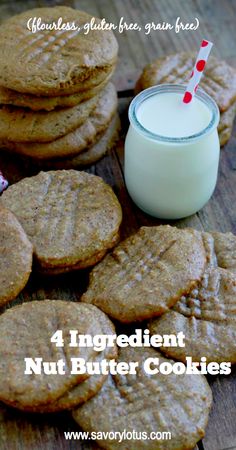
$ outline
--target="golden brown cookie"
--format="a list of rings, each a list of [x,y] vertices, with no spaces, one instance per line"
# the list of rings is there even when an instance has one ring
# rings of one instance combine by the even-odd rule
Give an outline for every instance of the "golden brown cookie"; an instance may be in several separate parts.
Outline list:
[[[57,108],[67,108],[72,107],[80,103],[93,97],[99,93],[104,88],[111,77],[113,72],[111,72],[104,81],[102,81],[99,85],[87,90],[81,91],[77,93],[69,95],[62,95],[54,97],[50,97],[36,96],[29,94],[24,94],[10,89],[4,88],[0,85],[0,104],[8,105],[12,105],[20,107],[25,107],[29,108],[33,111],[38,111],[42,110],[51,111]]]
[[[195,62],[196,57],[195,53],[183,52],[159,58],[154,61],[145,67],[136,85],[136,91],[138,92],[149,87],[157,84],[168,83],[182,84],[188,80]],[[219,107],[220,111],[226,111],[232,103],[234,103],[236,99],[236,69],[230,66],[224,61],[211,56],[208,61],[201,80],[201,88],[205,90],[216,102]]]
[[[110,186],[97,176],[73,170],[41,172],[36,176],[24,179],[10,187],[1,197],[2,204],[8,207],[17,217],[34,246],[34,254],[40,270],[52,270],[60,272],[87,267],[93,265],[101,259],[108,250],[114,246],[118,239],[122,213],[120,205]]]
[[[89,146],[96,142],[100,133],[106,129],[117,109],[117,96],[115,88],[113,84],[110,83],[104,88],[103,95],[100,95],[95,108],[85,122],[85,123],[73,131],[60,138],[48,143],[42,143],[16,142],[4,141],[2,140],[1,145],[20,154],[28,156],[37,159],[48,159],[52,158],[72,156],[76,155],[84,150]]]
[[[25,286],[29,278],[32,267],[32,259],[33,249],[31,244],[22,227],[12,212],[6,209],[1,204],[0,209],[0,219],[1,223],[0,232],[0,307],[16,298]]]
[[[22,142],[49,142],[59,138],[71,132],[83,124],[95,108],[99,100],[99,95],[103,95],[103,91],[100,94],[71,108],[65,108],[49,112],[41,111],[34,112],[27,109],[11,106],[2,105],[0,108],[0,141],[5,142],[11,141]]]
[[[200,285],[196,288],[187,296],[183,296],[175,306],[173,310],[165,314],[157,320],[154,320],[150,323],[149,328],[152,334],[176,334],[180,331],[184,333],[185,337],[185,347],[163,347],[162,350],[167,356],[186,362],[186,357],[191,356],[194,361],[200,361],[202,357],[206,357],[208,361],[219,362],[229,361],[236,364],[236,276],[224,269],[217,268],[206,271]]]
[[[100,136],[99,134],[99,140],[93,145],[76,156],[72,158],[68,158],[66,159],[62,158],[58,159],[42,161],[41,166],[49,168],[62,169],[69,169],[76,168],[93,164],[102,158],[115,144],[119,137],[120,123],[120,119],[117,113],[113,118],[108,127]]]
[[[0,26],[0,82],[1,86],[24,93],[47,96],[54,96],[73,93],[94,87],[101,83],[112,71],[117,58],[118,45],[113,32],[94,30],[86,34],[84,26],[91,21],[92,17],[87,13],[64,6],[58,6],[51,8],[38,8],[26,11],[9,19]],[[27,28],[28,20],[41,17],[41,22],[49,24],[57,23],[61,16],[63,23],[73,23],[80,29],[70,30],[60,29],[38,31],[34,33]],[[102,20],[95,18],[98,25]]]
[[[228,141],[229,140],[232,133],[233,125],[236,113],[236,102],[233,102],[228,109],[220,114],[220,121],[218,127],[219,138],[220,142],[220,146],[224,146]]]
[[[186,296],[182,296],[171,311],[163,315],[160,319],[151,321],[149,327],[152,334],[171,333],[176,334],[181,330],[185,336],[185,348],[177,347],[163,348],[162,350],[167,356],[186,362],[186,356],[191,356],[194,361],[200,361],[201,357],[206,357],[208,361],[222,362],[229,361],[236,364],[236,273],[235,269],[236,265],[236,237],[230,233],[220,233],[216,232],[211,234],[207,233],[203,233],[203,237],[207,254],[207,268],[202,279],[194,289]]]
[[[97,354],[93,347],[71,346],[70,330],[77,330],[79,334],[85,335],[89,334],[92,338],[96,335],[105,333],[114,334],[114,327],[107,317],[99,310],[91,305],[57,300],[45,300],[26,303],[8,310],[0,316],[0,399],[6,403],[24,410],[40,410],[40,407],[45,408],[58,401],[72,389],[89,378],[89,374],[72,373],[72,358],[82,358],[84,362],[93,361]],[[42,358],[42,370],[37,375],[33,373],[24,374],[27,367],[25,358],[32,358],[36,362],[36,358]],[[62,330],[63,346],[57,346],[50,340],[57,330]],[[108,348],[105,352],[108,359],[115,355],[115,349]],[[46,362],[56,363],[57,366],[44,367]],[[53,374],[47,373],[53,370]],[[59,360],[61,369],[59,369]]]
[[[160,374],[148,375],[143,364],[150,358],[158,358],[159,364],[168,363],[172,365],[173,361],[167,359],[153,349],[135,348],[127,347],[120,351],[118,362],[138,362],[137,374],[119,375],[109,376],[99,393],[90,400],[73,412],[73,417],[83,430],[90,432],[109,432],[108,438],[97,441],[101,447],[110,450],[120,449],[125,450],[161,450],[165,449],[174,450],[192,449],[199,440],[204,436],[212,400],[211,390],[204,376],[184,374],[180,375],[171,374],[167,375]],[[171,439],[153,439],[154,433],[168,430],[171,434]],[[127,437],[119,440],[117,436],[113,439],[109,437],[111,432],[124,433],[124,429],[128,433]],[[146,433],[146,440],[144,437],[141,433]]]
[[[83,302],[94,304],[112,317],[122,322],[134,322],[161,315],[172,307],[184,293],[188,293],[201,277],[205,268],[206,256],[201,234],[195,230],[189,229],[182,230],[166,225],[155,227],[142,227],[138,232],[121,243],[109,254],[102,261],[90,274],[90,281],[88,290],[82,297]]]

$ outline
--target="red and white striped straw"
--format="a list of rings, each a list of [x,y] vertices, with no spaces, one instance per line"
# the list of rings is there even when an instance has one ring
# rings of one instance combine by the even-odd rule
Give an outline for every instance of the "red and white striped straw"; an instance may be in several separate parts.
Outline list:
[[[0,172],[0,193],[5,190],[8,186],[8,182],[4,177],[1,171]]]
[[[205,40],[203,40],[194,66],[191,75],[190,79],[186,88],[183,100],[184,103],[190,103],[192,100],[196,92],[201,78],[208,58],[213,44],[212,42]]]

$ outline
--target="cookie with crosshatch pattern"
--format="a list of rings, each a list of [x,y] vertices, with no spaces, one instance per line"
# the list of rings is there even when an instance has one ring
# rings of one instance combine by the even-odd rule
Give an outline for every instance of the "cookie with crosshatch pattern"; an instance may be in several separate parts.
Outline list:
[[[203,274],[206,263],[206,254],[201,234],[194,229],[180,229],[166,225],[152,227],[141,227],[138,232],[119,244],[116,248],[105,257],[102,262],[95,267],[90,274],[89,287],[82,297],[83,302],[95,304],[110,316],[122,322],[131,322],[140,321],[160,315],[169,310],[179,299],[184,293],[188,293],[200,279]]]
[[[136,85],[136,91],[138,92],[151,86],[158,84],[169,83],[182,84],[188,81],[197,56],[193,53],[189,52],[182,52],[180,53],[174,54],[158,58],[146,66],[145,67]],[[214,99],[222,112],[228,109],[231,104],[235,102],[236,98],[236,69],[225,62],[213,56],[210,56],[201,79],[201,88]]]
[[[149,358],[159,358],[159,363],[174,363],[167,359],[154,349],[137,348],[127,347],[119,351],[118,362],[139,362],[136,374],[119,375],[109,376],[100,391],[91,399],[72,413],[74,419],[85,432],[108,432],[108,438],[97,441],[101,447],[110,450],[145,450],[160,450],[164,449],[175,450],[192,449],[199,440],[204,436],[212,401],[211,390],[204,376],[199,374],[195,375],[184,374],[180,375],[171,374],[165,375],[158,373],[154,375],[147,375],[144,368],[144,362]],[[169,431],[172,439],[161,438],[159,433],[160,439],[152,439],[150,434],[156,432]],[[114,430],[124,434],[124,430],[129,433],[129,438],[120,439],[112,438]],[[147,438],[141,438],[141,432],[146,433]]]
[[[236,364],[236,251],[236,237],[231,233],[224,233],[216,232],[214,233],[203,233],[208,262],[206,270],[201,280],[195,288],[186,296],[182,296],[181,298],[171,310],[158,319],[151,321],[149,327],[152,334],[165,333],[177,333],[181,330],[185,336],[185,348],[163,348],[162,351],[168,356],[185,362],[187,356],[192,356],[194,361],[199,361],[203,355],[208,361],[219,362],[229,361]]]
[[[71,94],[91,88],[100,84],[112,72],[117,59],[118,45],[115,37],[112,31],[91,30],[86,35],[84,31],[85,23],[90,23],[92,16],[84,12],[64,6],[57,6],[50,8],[38,8],[26,11],[7,20],[0,27],[0,85],[13,90],[34,95],[53,96]],[[63,17],[63,23],[75,24],[75,29],[61,29],[43,30],[32,33],[27,26],[28,20],[40,18],[42,23],[50,24],[57,23],[59,19]],[[95,23],[99,24],[101,20],[95,17]]]
[[[236,69],[228,64],[224,61],[214,57],[210,56],[205,69],[201,80],[200,87],[214,99],[219,107],[221,113],[218,129],[221,146],[225,145],[228,141],[231,135],[236,111]],[[194,65],[196,57],[195,53],[185,52],[175,54],[161,57],[144,67],[142,74],[136,84],[136,94],[142,90],[157,84],[168,83],[180,84],[187,83]]]
[[[94,265],[104,256],[107,251],[115,245],[119,237],[119,229],[122,218],[122,210],[117,198],[111,188],[98,176],[74,170],[60,170],[56,171],[42,172],[35,176],[26,178],[11,186],[2,194],[1,203],[12,211],[18,219],[33,245],[36,265],[40,271],[54,273],[61,273]]]

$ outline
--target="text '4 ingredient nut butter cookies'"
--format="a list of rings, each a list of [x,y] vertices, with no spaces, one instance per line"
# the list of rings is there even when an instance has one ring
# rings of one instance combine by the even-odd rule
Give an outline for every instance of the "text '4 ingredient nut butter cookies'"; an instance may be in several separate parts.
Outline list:
[[[83,26],[91,21],[92,17],[87,13],[62,6],[58,6],[54,8],[43,8],[33,9],[8,19],[0,28],[0,85],[4,87],[24,93],[47,96],[53,96],[69,94],[91,88],[101,83],[112,71],[117,59],[118,45],[113,33],[109,31],[94,30],[85,35]],[[41,18],[42,22],[49,24],[55,22],[62,18],[64,22],[75,23],[76,30],[45,30],[32,33],[27,27],[28,20],[35,17]],[[102,20],[96,18],[95,21],[98,25]]]
[[[73,412],[73,417],[83,430],[90,432],[118,432],[122,434],[124,430],[129,433],[129,438],[120,441],[116,439],[110,440],[109,438],[97,441],[99,445],[106,449],[113,450],[119,449],[124,450],[145,450],[175,450],[192,449],[199,440],[204,436],[212,400],[211,390],[204,376],[187,374],[179,375],[172,374],[164,375],[160,373],[153,375],[147,375],[143,365],[148,358],[159,358],[160,363],[172,363],[153,349],[133,348],[129,347],[121,350],[117,361],[124,362],[134,361],[139,363],[136,374],[118,375],[108,377],[99,393],[86,403]],[[171,439],[150,439],[150,433],[167,431],[171,432]],[[135,431],[136,438],[130,438]],[[142,433],[146,433],[146,439],[142,437]]]
[[[33,248],[21,225],[11,211],[7,210],[0,205],[0,307],[17,297],[17,296],[25,286],[29,278],[32,267],[32,260]]]
[[[82,297],[82,301],[95,304],[110,316],[122,322],[131,322],[145,320],[162,314],[175,304],[182,295],[189,292],[203,274],[206,262],[206,254],[201,234],[195,230],[189,229],[182,230],[169,226],[160,226],[156,227],[142,227],[138,232],[121,243],[95,268],[91,271],[88,291]]]
[[[83,374],[72,370],[72,358],[82,358],[85,364],[100,357],[93,347],[70,346],[71,339],[69,330],[78,330],[78,334],[93,336],[103,334],[114,334],[114,327],[110,320],[97,308],[92,305],[56,300],[45,300],[26,303],[8,310],[0,316],[0,400],[14,407],[28,411],[47,412],[70,408],[86,400],[95,394],[105,380],[104,376],[102,380],[97,379],[95,375],[90,377],[88,373]],[[108,360],[116,357],[116,347],[105,349],[102,356]],[[62,345],[58,346],[51,339],[57,330],[61,330],[63,340]],[[25,358],[31,358],[39,368],[37,375],[27,365]],[[40,362],[35,358],[41,358]]]
[[[122,211],[119,203],[111,188],[100,177],[75,170],[63,170],[59,171],[40,172],[37,176],[26,178],[10,187],[1,197],[2,204],[8,207],[18,218],[34,247],[34,253],[39,270],[51,273],[58,273],[87,267],[95,264],[104,256],[106,252],[116,244],[119,236],[119,228],[122,218]]]
[[[163,352],[168,356],[185,362],[187,356],[191,356],[194,361],[200,361],[202,357],[206,357],[208,361],[219,362],[228,361],[232,363],[236,363],[236,236],[230,233],[217,233],[203,233],[203,238],[205,242],[205,247],[207,251],[207,264],[205,272],[201,280],[195,288],[186,296],[181,297],[172,310],[163,315],[160,319],[156,319],[150,322],[149,327],[152,334],[165,333],[174,333],[183,332],[185,336],[185,347],[181,348],[162,348]]]
[[[227,142],[231,134],[236,111],[236,69],[223,61],[211,56],[204,71],[201,81],[201,88],[216,101],[221,113],[220,121],[218,129],[221,147]],[[136,85],[136,92],[158,84],[167,83],[182,84],[184,80],[187,82],[193,66],[194,67],[196,55],[190,52],[183,52],[158,58],[144,68],[142,73]]]

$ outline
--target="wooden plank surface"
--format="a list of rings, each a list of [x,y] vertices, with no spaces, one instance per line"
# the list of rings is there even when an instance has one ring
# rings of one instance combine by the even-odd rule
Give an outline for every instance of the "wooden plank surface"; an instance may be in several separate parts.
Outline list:
[[[70,5],[107,19],[117,24],[122,15],[127,22],[138,22],[143,26],[148,22],[172,22],[180,15],[182,22],[191,22],[197,16],[200,22],[199,29],[194,32],[182,32],[176,35],[173,31],[153,32],[148,36],[140,32],[127,32],[116,35],[120,45],[119,64],[114,78],[120,96],[119,109],[122,121],[122,137],[116,149],[88,171],[99,175],[113,187],[123,207],[124,219],[122,226],[122,237],[126,237],[142,225],[160,224],[159,220],[151,218],[140,211],[131,201],[124,186],[123,169],[123,143],[128,124],[127,119],[127,108],[132,97],[132,90],[143,66],[156,57],[182,50],[197,50],[201,39],[206,38],[214,42],[214,54],[225,59],[236,67],[236,2],[232,0],[140,0],[95,0],[47,1],[40,0],[14,1],[0,1],[0,16],[1,20],[21,11],[38,6],[62,4]],[[84,449],[91,450],[97,448],[86,443],[65,440],[63,432],[77,429],[69,414],[49,415],[43,416],[29,415],[0,406],[0,450],[77,450]],[[191,226],[197,229],[227,231],[236,232],[236,126],[231,140],[221,153],[220,172],[217,188],[212,198],[202,211],[189,218],[171,223],[180,227]],[[196,446],[200,450],[236,450],[236,372],[234,368],[232,375],[228,377],[209,379],[214,394],[214,403],[205,439]],[[56,279],[39,278],[34,274],[26,288],[15,303],[37,299],[54,298],[76,301],[86,286],[87,272],[79,275],[71,274]]]

